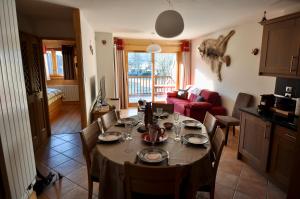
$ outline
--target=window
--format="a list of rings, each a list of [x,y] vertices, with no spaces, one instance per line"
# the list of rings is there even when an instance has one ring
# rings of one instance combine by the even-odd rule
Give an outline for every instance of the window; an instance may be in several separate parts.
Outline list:
[[[63,69],[63,57],[62,52],[61,50],[57,50],[51,49],[52,50],[47,50],[45,54],[45,62],[46,70],[48,70],[50,77],[63,77],[64,74]]]

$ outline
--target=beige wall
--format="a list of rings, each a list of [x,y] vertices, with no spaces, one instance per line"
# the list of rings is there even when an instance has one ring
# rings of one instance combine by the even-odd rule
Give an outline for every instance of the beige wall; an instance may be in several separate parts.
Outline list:
[[[83,12],[81,10],[80,12],[80,20],[81,32],[82,48],[83,64],[84,82],[85,96],[86,106],[87,120],[89,123],[90,119],[90,110],[94,100],[95,95],[97,95],[97,89],[98,91],[97,82],[97,68],[96,61],[95,40],[95,33],[93,28],[92,27],[88,22],[85,17]],[[90,49],[90,45],[92,46],[93,50],[93,54],[92,54]]]
[[[114,56],[113,52],[114,48],[113,43],[113,38],[112,33],[97,32],[95,33],[96,39],[96,47],[97,61],[97,65],[98,85],[101,78],[101,77],[105,76],[106,96],[106,97],[110,98],[111,97],[115,97],[115,82],[114,61]],[[106,44],[102,44],[102,40],[106,40]]]
[[[252,49],[257,48],[261,48],[262,35],[263,27],[257,23],[248,23],[250,24],[245,24],[235,27],[219,31],[206,36],[195,39],[192,42],[192,82],[202,88],[207,88],[219,92],[222,97],[223,104],[228,110],[230,115],[238,92],[245,92],[254,95],[257,103],[261,94],[273,93],[275,86],[275,77],[268,77],[258,76],[259,69],[260,53],[256,56],[251,54]],[[198,48],[202,41],[208,38],[216,38],[221,34],[226,35],[233,28],[236,32],[230,40],[227,49],[226,54],[230,55],[232,60],[231,66],[227,67],[223,64],[222,71],[223,81],[219,82],[216,74],[211,71],[210,65],[203,61],[199,53]]]

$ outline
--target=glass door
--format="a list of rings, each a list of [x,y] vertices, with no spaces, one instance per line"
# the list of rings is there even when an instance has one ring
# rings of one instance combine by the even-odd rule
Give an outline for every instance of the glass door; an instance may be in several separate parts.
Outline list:
[[[137,103],[139,99],[143,99],[147,101],[147,102],[151,102],[152,100],[152,57],[151,53],[137,52],[128,52],[128,87],[129,105]]]
[[[177,57],[177,53],[155,53],[155,54],[143,52],[128,52],[127,55],[128,77],[128,97],[129,105],[135,105],[138,101],[140,99],[146,100],[148,102],[163,102],[166,100],[166,96],[167,92],[172,91],[176,89],[177,81],[178,68]]]
[[[169,92],[175,90],[176,86],[177,78],[177,53],[158,53],[154,54],[154,84],[153,93],[154,101],[159,102],[164,102],[166,99],[167,92]]]

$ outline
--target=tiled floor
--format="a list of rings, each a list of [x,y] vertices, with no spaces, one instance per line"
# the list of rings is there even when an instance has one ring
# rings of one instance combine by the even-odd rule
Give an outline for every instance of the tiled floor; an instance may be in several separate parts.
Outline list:
[[[88,193],[87,172],[84,158],[82,154],[80,136],[77,134],[61,134],[57,135],[53,135],[45,146],[37,154],[38,169],[45,175],[50,171],[60,172],[65,177],[54,185],[47,188],[42,195],[37,198],[42,199],[84,199],[88,197]],[[224,148],[219,167],[216,183],[215,198],[218,199],[253,199],[251,198],[260,199],[279,199],[287,197],[283,192],[254,170],[242,162],[236,159],[237,142],[238,134],[234,137],[230,133],[228,146]],[[134,108],[126,111],[122,111],[121,114],[123,117],[136,114]],[[98,184],[94,183],[94,198],[97,198],[98,188]],[[199,194],[199,198],[209,198],[207,194]]]

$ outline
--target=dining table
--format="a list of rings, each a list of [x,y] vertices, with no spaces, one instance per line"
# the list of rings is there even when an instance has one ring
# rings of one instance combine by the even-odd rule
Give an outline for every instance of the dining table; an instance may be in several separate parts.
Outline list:
[[[137,130],[140,124],[136,125],[131,132],[132,139],[130,140],[121,139],[120,141],[108,144],[106,143],[99,142],[94,149],[92,155],[92,162],[91,175],[98,178],[100,182],[98,197],[102,199],[120,199],[126,197],[124,179],[125,175],[124,166],[125,162],[137,163],[137,153],[143,149],[150,147],[157,147],[167,151],[169,155],[167,165],[179,165],[186,166],[187,170],[187,175],[183,184],[184,198],[193,198],[195,190],[201,186],[206,185],[210,182],[212,174],[212,166],[210,154],[211,148],[211,143],[209,139],[206,143],[200,146],[193,146],[182,141],[182,136],[193,133],[194,134],[200,134],[209,137],[206,130],[205,126],[199,122],[199,128],[187,128],[182,125],[180,134],[181,140],[176,142],[175,137],[174,128],[165,131],[168,137],[166,141],[155,146],[151,146],[142,139],[142,134]],[[174,114],[171,114],[166,118],[158,120],[158,124],[161,128],[165,122],[175,123],[174,118]],[[108,129],[107,132],[118,132],[125,133],[126,128],[115,125]],[[182,124],[182,121],[194,119],[181,115],[180,114],[178,122]],[[137,115],[132,118],[138,119]]]

